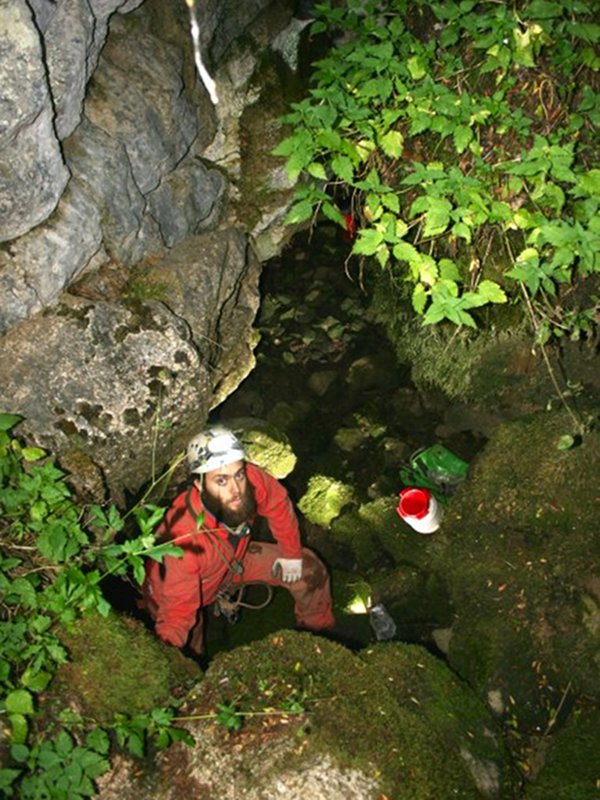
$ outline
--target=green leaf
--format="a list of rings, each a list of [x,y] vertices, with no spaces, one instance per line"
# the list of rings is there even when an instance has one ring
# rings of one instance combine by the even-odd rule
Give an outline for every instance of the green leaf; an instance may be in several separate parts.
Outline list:
[[[507,297],[504,291],[496,282],[489,280],[482,280],[477,287],[477,294],[481,296],[484,300],[486,302],[501,304],[507,302]]]
[[[11,746],[10,750],[10,754],[13,759],[19,763],[25,763],[30,755],[30,749],[25,745],[20,743],[15,745]]]
[[[459,281],[461,277],[460,271],[455,262],[449,259],[443,258],[438,262],[440,278],[452,281]]]
[[[527,10],[529,19],[548,19],[562,16],[564,8],[564,4],[548,0],[532,0]]]
[[[402,154],[404,140],[402,135],[399,131],[391,130],[379,139],[379,143],[385,154],[391,158],[400,158]]]
[[[381,196],[381,201],[384,207],[397,214],[400,212],[399,199],[397,195],[393,193],[387,193],[382,195]],[[405,230],[407,225],[400,220],[400,221],[404,226]]]
[[[6,709],[11,713],[28,715],[33,713],[34,709],[32,696],[30,692],[23,689],[18,689],[9,693],[6,698],[5,703]]]
[[[420,253],[412,244],[402,241],[393,246],[393,256],[399,261],[405,261],[411,264],[417,262],[420,258]]]
[[[411,299],[413,308],[417,314],[422,315],[428,298],[428,294],[425,288],[421,283],[417,283],[414,288]]]
[[[46,688],[52,679],[52,674],[43,670],[36,672],[30,667],[25,670],[25,671],[21,677],[21,684],[25,687],[33,692],[41,692]]]
[[[311,202],[307,200],[303,200],[294,204],[288,212],[285,220],[286,224],[298,224],[304,222],[312,216],[313,210],[313,206]]]
[[[459,126],[454,129],[453,137],[455,148],[459,154],[463,153],[473,138],[473,130],[468,126]]]
[[[331,160],[331,168],[334,174],[350,185],[354,178],[352,161],[346,156],[337,156]]]
[[[18,577],[10,584],[9,593],[18,596],[19,602],[28,608],[32,609],[37,607],[37,593],[35,588],[27,578]]]
[[[9,715],[9,720],[11,728],[11,740],[15,746],[22,745],[27,741],[29,730],[28,722],[26,716],[20,713],[19,713]]]
[[[378,262],[382,268],[386,266],[389,260],[390,255],[389,248],[386,244],[382,244],[377,250],[375,254],[376,258]]]
[[[383,233],[380,231],[373,228],[359,231],[359,235],[352,248],[352,252],[357,255],[361,255],[370,256],[375,254],[383,240]]]
[[[454,236],[462,238],[468,243],[470,243],[472,239],[471,234],[471,229],[468,225],[463,222],[457,222],[452,226],[451,231]]]
[[[21,452],[23,459],[27,462],[31,462],[39,460],[43,458],[47,453],[42,449],[34,447],[24,447]]]
[[[560,437],[556,448],[560,451],[568,450],[572,448],[575,444],[575,438],[571,435],[564,435]]]
[[[406,61],[406,66],[413,80],[417,81],[424,77],[427,73],[426,65],[419,56],[413,56]]]
[[[315,178],[319,180],[327,181],[327,176],[324,167],[321,163],[317,162],[311,162],[307,168],[308,173]]]
[[[5,791],[7,797],[11,796],[11,786],[21,773],[22,770],[5,768],[7,769],[0,769],[0,790]]]
[[[0,413],[0,431],[7,431],[11,429],[23,419],[22,416],[6,413]]]
[[[445,231],[450,221],[450,214],[452,207],[449,201],[444,198],[433,198],[429,197],[429,207],[426,213],[426,221],[424,229],[424,236],[435,236]]]
[[[589,170],[578,177],[577,183],[577,187],[590,196],[600,197],[600,168],[595,168],[590,170]]]
[[[338,224],[345,228],[345,218],[341,213],[338,208],[331,203],[327,201],[325,201],[322,206],[321,209],[325,217]]]

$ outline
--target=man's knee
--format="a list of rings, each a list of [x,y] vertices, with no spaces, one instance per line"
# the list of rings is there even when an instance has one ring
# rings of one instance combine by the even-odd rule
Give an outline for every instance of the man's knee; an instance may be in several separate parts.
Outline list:
[[[324,565],[318,557],[310,550],[304,549],[302,554],[303,562],[303,566],[302,579],[310,590],[316,590],[324,587],[328,579],[328,574]]]

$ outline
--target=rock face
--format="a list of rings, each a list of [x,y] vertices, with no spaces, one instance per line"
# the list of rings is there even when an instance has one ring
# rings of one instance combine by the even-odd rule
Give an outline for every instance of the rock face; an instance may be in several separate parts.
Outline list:
[[[151,425],[161,425],[158,445],[166,458],[190,428],[203,424],[208,411],[237,386],[252,366],[252,324],[258,303],[259,266],[251,242],[257,224],[268,233],[269,220],[282,215],[289,201],[289,192],[270,176],[280,165],[275,159],[259,167],[267,189],[259,194],[266,209],[249,221],[242,205],[233,206],[245,168],[241,162],[243,109],[261,99],[260,71],[265,61],[282,59],[269,42],[285,38],[293,4],[257,0],[243,4],[210,0],[197,9],[204,58],[217,82],[220,101],[215,110],[195,72],[186,4],[166,4],[153,0],[16,0],[0,0],[0,81],[3,86],[0,131],[0,267],[0,408],[26,416],[21,432],[61,455],[81,448],[98,462],[110,487],[117,490],[119,471],[126,473],[121,485],[131,488],[144,479],[143,470],[156,458],[147,452]],[[98,288],[110,273],[111,291]],[[270,142],[278,123],[268,119]],[[165,437],[169,425],[178,431]],[[149,281],[151,295],[141,286]]]
[[[0,241],[6,241],[24,233],[46,218],[56,206],[69,178],[53,128],[52,100],[42,59],[42,44],[25,0],[0,3],[0,41],[2,85],[0,132],[0,158],[5,166],[0,173]]]
[[[0,407],[16,409],[25,416],[23,431],[49,450],[62,455],[63,464],[68,467],[75,451],[83,451],[100,467],[113,494],[122,486],[135,490],[151,474],[153,458],[165,463],[170,452],[182,447],[193,426],[201,426],[216,396],[247,373],[253,364],[250,334],[258,303],[259,264],[248,252],[244,233],[231,229],[189,239],[169,252],[125,292],[126,298],[119,302],[103,299],[93,285],[76,286],[79,295],[65,294],[51,313],[37,315],[6,334],[0,354]]]

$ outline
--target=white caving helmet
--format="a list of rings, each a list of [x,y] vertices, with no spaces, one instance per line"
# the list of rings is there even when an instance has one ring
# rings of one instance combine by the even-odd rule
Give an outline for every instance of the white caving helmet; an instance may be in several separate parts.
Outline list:
[[[187,456],[190,472],[194,474],[203,474],[211,471],[219,467],[245,459],[245,454],[242,445],[237,437],[229,430],[220,426],[216,426],[207,429],[194,437],[188,444]]]

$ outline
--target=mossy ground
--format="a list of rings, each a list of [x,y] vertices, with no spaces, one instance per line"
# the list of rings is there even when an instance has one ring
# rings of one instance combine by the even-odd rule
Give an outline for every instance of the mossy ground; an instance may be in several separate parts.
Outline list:
[[[288,709],[291,701],[300,703],[307,714],[298,716],[305,740],[298,750],[298,760],[310,759],[312,753],[327,752],[343,766],[358,768],[378,779],[389,794],[412,800],[439,797],[481,798],[460,748],[468,748],[474,759],[496,765],[501,797],[513,797],[514,775],[505,765],[506,755],[484,706],[450,672],[447,667],[420,647],[399,644],[375,646],[354,657],[343,647],[309,634],[280,631],[233,653],[222,653],[213,660],[194,702],[210,708],[216,703],[235,704],[242,714],[263,708]],[[260,733],[261,717],[247,713],[246,724]]]
[[[564,451],[557,448],[562,436],[571,430],[571,418],[563,411],[537,414],[499,428],[487,448],[473,466],[471,476],[452,501],[432,553],[433,567],[446,572],[457,615],[450,653],[451,665],[482,690],[496,683],[513,699],[510,713],[524,730],[544,727],[567,684],[572,692],[595,696],[600,674],[600,648],[594,628],[585,624],[585,598],[596,609],[600,599],[592,593],[600,555],[597,532],[600,521],[597,488],[600,435],[596,430],[585,434],[580,445]]]
[[[536,782],[527,786],[524,797],[528,800],[596,800],[599,794],[600,764],[598,757],[600,750],[600,712],[596,709],[583,709],[570,721],[569,725],[556,736],[554,740],[546,744],[545,760],[547,764],[537,778]]]

